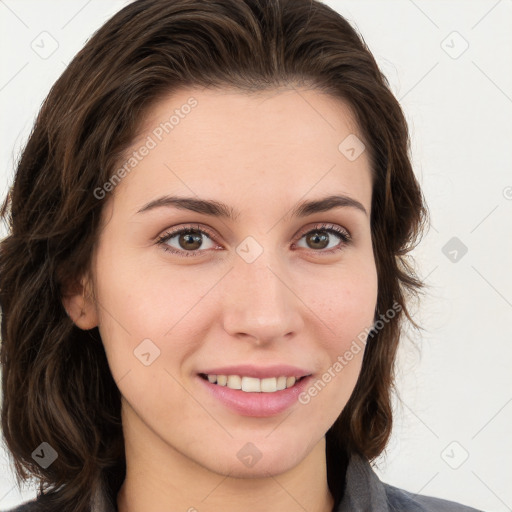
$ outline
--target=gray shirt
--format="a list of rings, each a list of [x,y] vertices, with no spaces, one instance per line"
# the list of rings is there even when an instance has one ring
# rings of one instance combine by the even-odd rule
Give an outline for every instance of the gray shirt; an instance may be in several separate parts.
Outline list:
[[[446,500],[415,494],[409,492],[381,482],[368,461],[360,457],[352,456],[347,469],[346,478],[346,488],[340,504],[334,512],[458,512],[484,512],[476,509]]]
[[[345,490],[341,502],[334,508],[333,512],[483,512],[483,511],[449,501],[441,499],[415,494],[409,492],[381,482],[379,478],[367,460],[358,456],[353,455],[350,459],[346,473]],[[117,512],[116,503],[109,500],[107,492],[101,492],[96,497],[91,512]],[[42,511],[42,499],[40,499],[24,503],[16,508],[5,512],[37,512]]]

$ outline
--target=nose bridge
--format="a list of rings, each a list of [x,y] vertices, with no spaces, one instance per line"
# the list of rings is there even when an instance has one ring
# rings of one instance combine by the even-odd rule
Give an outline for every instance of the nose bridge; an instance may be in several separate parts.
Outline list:
[[[240,243],[226,290],[226,298],[224,302],[224,327],[231,335],[244,334],[254,337],[258,342],[269,341],[286,335],[299,329],[301,320],[300,313],[297,306],[299,301],[294,295],[287,280],[287,272],[276,251],[257,247],[253,240]]]

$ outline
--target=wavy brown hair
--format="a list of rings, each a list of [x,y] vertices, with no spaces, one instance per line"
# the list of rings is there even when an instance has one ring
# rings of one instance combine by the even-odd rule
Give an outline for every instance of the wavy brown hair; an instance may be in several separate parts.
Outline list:
[[[393,387],[394,363],[404,316],[418,329],[406,306],[413,294],[416,298],[424,285],[414,272],[408,252],[417,245],[429,213],[409,159],[410,141],[405,116],[363,39],[341,15],[316,0],[138,0],[122,9],[94,34],[53,86],[40,111],[26,145],[19,158],[14,181],[0,212],[10,231],[0,246],[1,357],[3,402],[0,416],[4,440],[12,458],[18,485],[32,476],[39,481],[39,493],[48,496],[48,510],[83,512],[89,510],[91,497],[101,481],[118,490],[125,476],[125,456],[120,410],[120,393],[112,377],[97,327],[85,332],[75,326],[63,307],[62,290],[89,270],[104,200],[98,200],[92,192],[109,180],[137,132],[143,115],[156,102],[181,86],[230,87],[249,92],[303,84],[349,103],[370,156],[373,183],[372,196],[371,234],[378,275],[377,317],[399,303],[401,310],[381,329],[370,332],[359,379],[346,407],[327,433],[327,467],[329,488],[337,501],[341,495],[339,474],[354,451],[372,460],[384,450],[392,428],[391,394]],[[45,441],[58,453],[58,458],[45,470],[32,457],[32,452]]]

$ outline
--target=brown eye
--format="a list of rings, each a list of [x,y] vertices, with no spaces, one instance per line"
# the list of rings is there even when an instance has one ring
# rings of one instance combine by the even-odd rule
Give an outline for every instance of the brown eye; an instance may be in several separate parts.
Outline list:
[[[202,244],[202,235],[198,234],[188,233],[180,233],[178,236],[178,243],[181,248],[188,250],[195,250],[200,248]]]
[[[301,236],[301,242],[303,238],[306,243],[306,248],[321,253],[331,253],[344,248],[351,240],[350,234],[345,230],[335,225],[324,225],[308,231]]]
[[[163,246],[164,250],[168,251],[172,253],[184,256],[197,256],[207,251],[208,247],[203,247],[205,239],[214,245],[211,236],[203,229],[187,227],[185,228],[166,233],[158,239],[157,243]]]
[[[306,235],[306,240],[308,244],[310,244],[311,248],[316,249],[324,249],[328,245],[329,241],[329,236],[325,232],[323,233],[319,231],[316,231]]]
[[[187,227],[168,232],[163,235],[157,240],[157,244],[161,245],[163,249],[174,254],[185,257],[194,256],[200,256],[216,246],[212,236],[204,229],[197,227]],[[305,248],[321,254],[329,254],[342,249],[351,242],[351,235],[344,229],[335,225],[323,225],[306,232],[300,237],[300,241],[305,240],[307,244]],[[213,247],[204,247],[205,241],[211,243]]]

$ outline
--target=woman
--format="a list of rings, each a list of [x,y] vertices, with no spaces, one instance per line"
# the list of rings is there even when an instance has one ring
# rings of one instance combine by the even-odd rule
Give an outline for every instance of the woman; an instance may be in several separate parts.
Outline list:
[[[407,296],[417,294],[422,285],[406,259],[427,220],[427,210],[408,156],[408,129],[402,112],[367,47],[346,20],[325,5],[311,0],[138,0],[120,11],[93,36],[55,84],[39,114],[1,213],[11,221],[11,232],[1,245],[0,264],[2,323],[2,430],[20,482],[31,475],[41,480],[39,498],[15,510],[96,511],[218,510],[289,511],[470,511],[474,509],[434,498],[415,495],[380,482],[369,463],[384,450],[393,424],[390,404],[394,361],[404,316],[417,327],[407,311]]]

